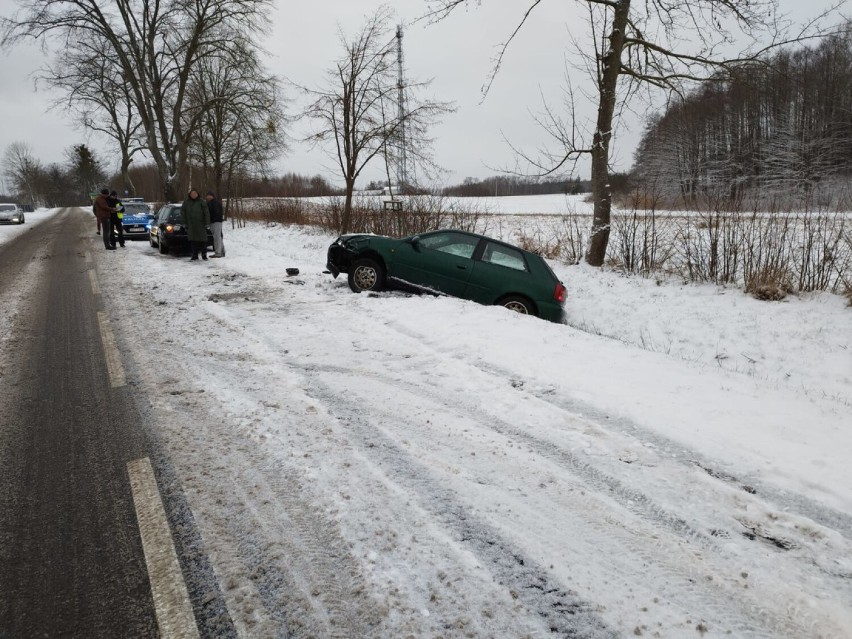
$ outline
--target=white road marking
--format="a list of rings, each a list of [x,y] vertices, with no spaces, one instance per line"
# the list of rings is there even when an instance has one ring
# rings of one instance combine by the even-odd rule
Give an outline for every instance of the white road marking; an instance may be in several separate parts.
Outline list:
[[[127,463],[128,472],[145,556],[160,635],[165,639],[196,639],[200,638],[193,614],[186,585],[183,578],[168,525],[165,512],[149,458],[143,458]]]
[[[94,295],[100,295],[100,290],[97,275],[94,269],[90,269],[88,272],[92,291]]]
[[[85,261],[87,264],[91,264],[92,262],[93,261],[91,252],[87,251],[85,254]]]
[[[126,378],[122,363],[115,343],[115,339],[105,312],[99,311],[97,314],[106,360],[108,372],[110,378],[111,386],[115,388],[121,387],[126,385]]]

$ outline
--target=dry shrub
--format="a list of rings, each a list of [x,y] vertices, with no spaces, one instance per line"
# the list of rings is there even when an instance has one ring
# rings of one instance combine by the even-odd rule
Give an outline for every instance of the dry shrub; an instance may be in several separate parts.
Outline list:
[[[549,259],[562,261],[572,264],[577,264],[582,260],[587,242],[590,220],[589,216],[579,216],[565,215],[554,221],[539,221],[535,225],[528,223],[513,234],[513,240],[521,247]]]
[[[405,198],[402,210],[385,209],[384,201],[373,197],[367,198],[355,198],[352,203],[348,233],[367,233],[397,237],[403,237],[440,229],[457,229],[484,233],[487,229],[487,221],[475,204],[463,205],[441,196],[409,196]],[[334,232],[339,232],[342,226],[345,199],[341,197],[329,198],[324,205],[316,205],[310,216],[313,224]]]
[[[560,258],[561,254],[561,248],[557,240],[552,239],[547,239],[540,228],[536,228],[531,232],[519,231],[516,236],[516,243],[523,249],[540,255],[546,258],[555,260]]]
[[[311,217],[309,213],[309,207],[301,200],[297,198],[259,198],[255,199],[235,199],[229,202],[229,216],[238,219],[242,223],[249,221],[261,222],[267,225],[276,224],[290,224],[305,225],[311,223]]]
[[[779,279],[776,274],[771,273],[767,273],[756,277],[746,285],[745,291],[750,294],[756,299],[764,301],[780,301],[786,298],[786,297],[795,290],[789,280]]]

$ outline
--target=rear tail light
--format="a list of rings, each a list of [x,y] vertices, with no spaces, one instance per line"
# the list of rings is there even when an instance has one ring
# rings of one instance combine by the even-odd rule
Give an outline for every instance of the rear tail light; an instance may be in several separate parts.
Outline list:
[[[566,289],[562,283],[558,282],[553,293],[553,297],[557,302],[562,303],[565,301],[567,293]]]

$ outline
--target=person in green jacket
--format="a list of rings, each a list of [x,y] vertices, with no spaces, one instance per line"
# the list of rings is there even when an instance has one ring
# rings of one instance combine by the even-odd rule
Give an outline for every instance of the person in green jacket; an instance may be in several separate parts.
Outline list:
[[[187,198],[182,205],[182,212],[183,220],[187,230],[187,238],[190,243],[192,251],[191,260],[198,260],[198,255],[200,250],[203,260],[207,260],[207,228],[210,224],[210,213],[206,202],[200,196],[198,190],[192,189],[189,193]]]

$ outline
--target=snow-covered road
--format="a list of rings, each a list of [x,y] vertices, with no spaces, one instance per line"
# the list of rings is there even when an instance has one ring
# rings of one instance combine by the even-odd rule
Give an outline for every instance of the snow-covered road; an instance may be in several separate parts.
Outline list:
[[[202,263],[160,254],[142,242],[108,254],[92,242],[102,292],[125,357],[128,377],[159,435],[188,500],[236,628],[244,637],[599,637],[622,636],[842,637],[852,635],[852,434],[848,418],[852,391],[851,312],[839,297],[821,296],[773,306],[713,287],[658,286],[578,267],[555,267],[570,289],[569,317],[592,333],[454,299],[388,293],[358,296],[322,272],[330,236],[314,230],[258,226],[226,231],[227,258]],[[764,366],[727,367],[718,353],[743,353]],[[289,265],[302,269],[298,277],[283,275]]]

